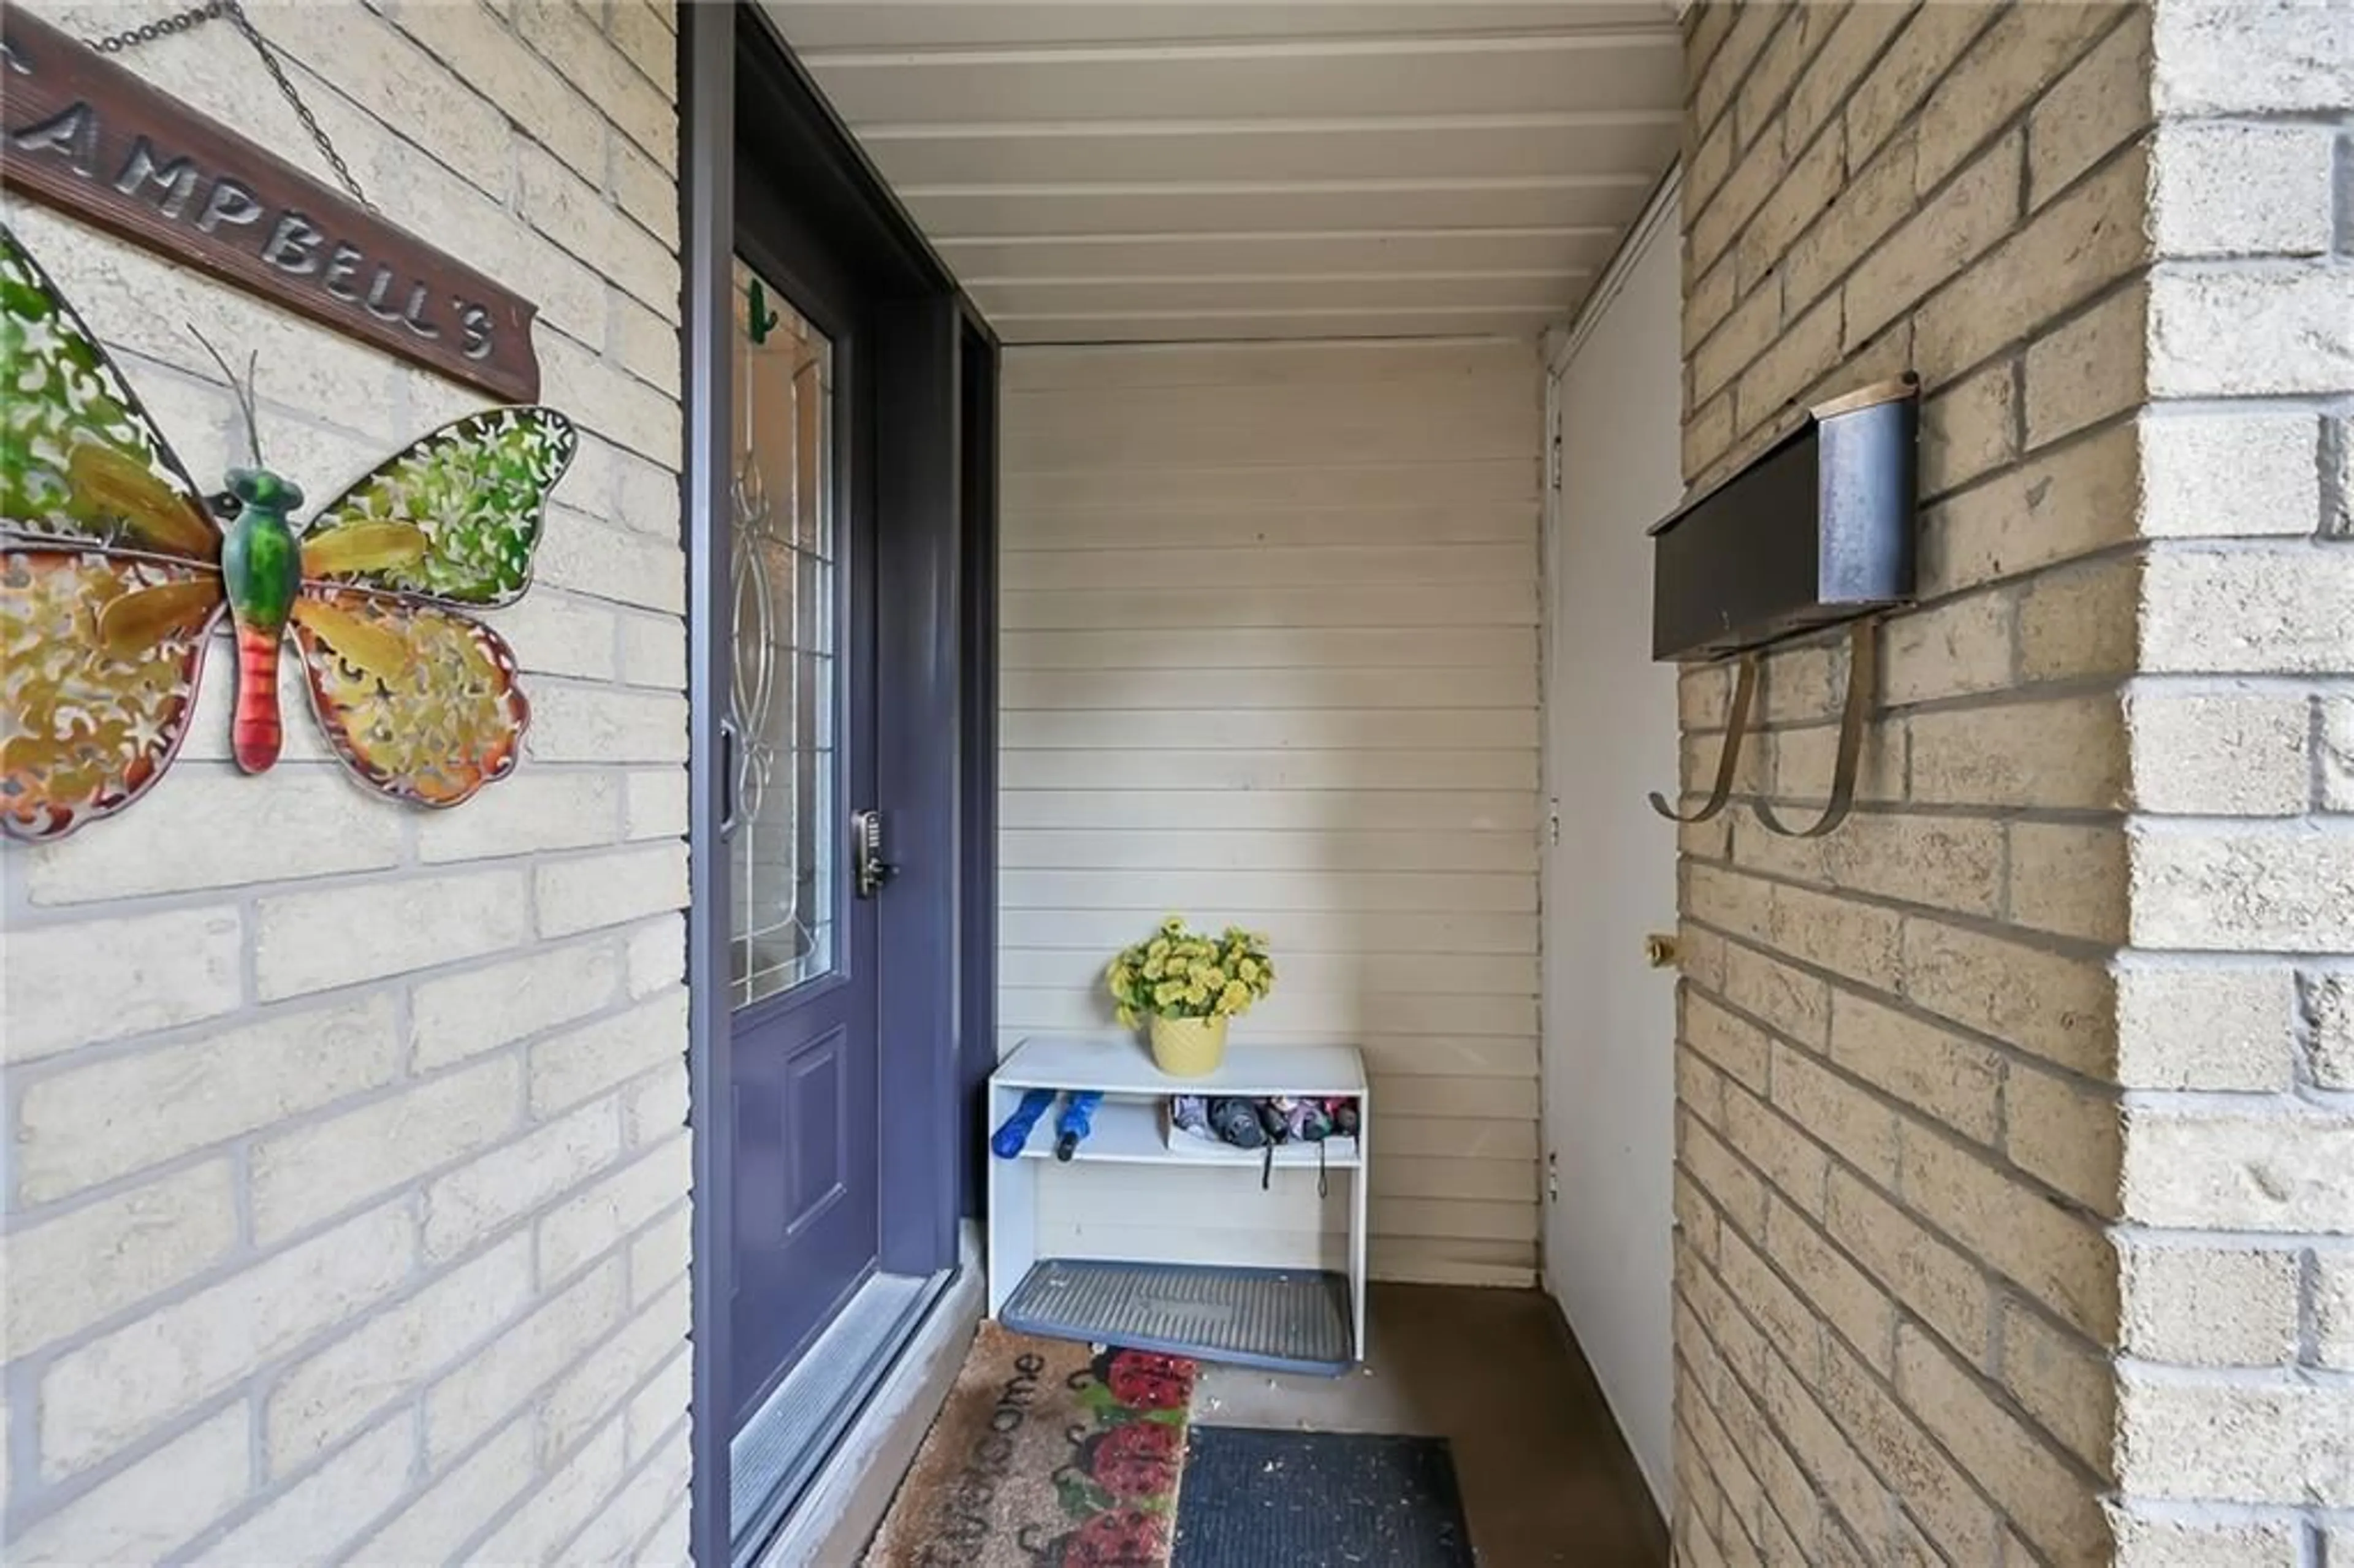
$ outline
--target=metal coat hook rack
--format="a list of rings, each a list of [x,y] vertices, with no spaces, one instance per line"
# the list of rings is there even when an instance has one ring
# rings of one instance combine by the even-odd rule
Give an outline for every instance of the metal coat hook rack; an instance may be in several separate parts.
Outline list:
[[[1659,792],[1649,796],[1652,810],[1676,822],[1709,821],[1728,805],[1752,718],[1764,651],[1789,639],[1846,622],[1850,629],[1848,682],[1829,801],[1811,825],[1790,826],[1761,798],[1753,808],[1766,829],[1783,836],[1815,839],[1835,832],[1850,812],[1877,678],[1877,625],[1886,611],[1911,603],[1914,594],[1917,377],[1908,375],[1811,408],[1797,427],[1729,478],[1654,526],[1654,660],[1738,659],[1737,673],[1714,779],[1707,799],[1691,813],[1681,812]]]

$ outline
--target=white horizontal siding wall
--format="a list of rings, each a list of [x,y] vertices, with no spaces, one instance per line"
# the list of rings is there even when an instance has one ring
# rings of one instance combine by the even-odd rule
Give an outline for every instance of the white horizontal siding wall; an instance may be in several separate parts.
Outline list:
[[[1542,385],[1532,344],[1427,342],[1012,349],[1004,362],[1001,994],[1003,1041],[1113,1028],[1097,980],[1108,956],[1170,912],[1267,930],[1284,977],[1274,997],[1238,1023],[1235,1041],[1347,1041],[1363,1047],[1375,1081],[1372,1270],[1384,1277],[1525,1285],[1533,1278],[1537,1222],[1538,533]],[[1320,1215],[1310,1177],[1263,1195],[1256,1175],[1073,1171],[1042,1202],[1043,1245],[1103,1254],[1148,1246],[1270,1262],[1331,1256],[1341,1188]]]

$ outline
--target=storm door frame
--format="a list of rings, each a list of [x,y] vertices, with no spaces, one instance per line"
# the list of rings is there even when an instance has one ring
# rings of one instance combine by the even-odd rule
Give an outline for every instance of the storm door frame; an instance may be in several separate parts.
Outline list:
[[[732,300],[738,177],[747,160],[801,212],[822,216],[827,236],[885,295],[867,366],[876,406],[877,794],[898,875],[879,900],[880,1072],[890,1090],[884,1123],[880,1267],[922,1277],[957,1266],[960,1217],[975,1212],[981,1085],[995,1057],[997,339],[756,5],[680,6],[681,181],[685,445],[683,482],[689,577],[690,758],[689,1063],[694,1155],[692,1549],[705,1568],[729,1563],[729,1419],[733,1121],[724,1106],[732,1069],[720,721],[726,711],[730,653],[714,558],[725,557],[730,524]]]

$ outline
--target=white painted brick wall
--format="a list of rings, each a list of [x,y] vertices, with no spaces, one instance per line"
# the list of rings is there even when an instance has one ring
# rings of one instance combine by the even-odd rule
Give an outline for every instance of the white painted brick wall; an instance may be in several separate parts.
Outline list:
[[[5,1220],[0,1467],[12,1562],[683,1561],[686,1482],[684,1004],[684,560],[678,545],[674,30],[667,5],[437,2],[390,6],[271,4],[251,8],[373,199],[390,216],[537,302],[545,396],[583,429],[525,603],[492,617],[515,647],[536,714],[522,770],[461,810],[416,814],[365,794],[328,758],[290,683],[287,759],[264,779],[226,764],[228,662],[216,658],[186,752],[136,809],[58,846],[5,852],[0,980]],[[260,356],[264,449],[316,496],[481,397],[12,199],[6,217],[86,312],[199,476],[221,471],[237,433],[231,399],[182,323]],[[301,162],[313,154],[233,30],[215,26],[124,54],[124,64]],[[101,0],[37,7],[77,34],[114,30],[154,13]]]
[[[2121,1164],[2124,1331],[2117,1431],[2122,1558],[2134,1564],[2190,1560],[2163,1533],[2167,1522],[2195,1519],[2215,1532],[2211,1560],[2316,1562],[2331,1531],[2318,1512],[2353,1501],[2354,1401],[2329,1381],[2345,1358],[2334,1333],[2354,1225],[2354,1109],[2331,1076],[2329,1002],[2354,948],[2354,847],[2332,786],[2330,705],[2354,670],[2347,607],[2354,558],[2337,529],[2346,476],[2332,464],[2354,380],[2354,241],[2343,196],[2354,176],[2354,37],[2344,7],[2162,0],[2156,9],[2151,230],[2159,263],[2149,276],[2144,496],[2164,514],[2141,576],[2131,726],[2137,820],[2130,835],[2132,961],[2204,989],[2206,1005],[2185,1020],[2120,1019],[2129,1054],[2147,1038],[2172,1055],[2195,1049],[2211,1072],[2184,1079],[2121,1072],[2130,1093]]]
[[[2147,5],[1701,5],[1688,15],[1686,473],[1696,487],[1727,473],[1811,402],[1909,366],[1924,376],[1922,608],[1890,620],[1857,817],[1819,844],[1778,840],[1743,820],[1685,834],[1679,1083],[1677,1552],[1681,1562],[2314,1563],[2342,1530],[2354,1410],[2339,1383],[2354,1351],[2354,628],[2345,418],[2354,389],[2354,248],[2343,196],[2354,174],[2354,13],[2320,0]],[[1843,650],[1829,640],[1768,660],[1766,756],[1739,782],[1786,802],[1820,799]],[[1728,686],[1714,671],[1685,676],[1686,791],[1712,772]]]
[[[16,1105],[16,1191],[27,1202],[44,1202],[234,1138],[300,1118],[314,1108],[390,1083],[399,1074],[402,1050],[392,997],[375,994],[336,1006],[299,1009],[249,1026],[208,1030],[192,1038],[115,1054],[39,1076],[26,1085]]]

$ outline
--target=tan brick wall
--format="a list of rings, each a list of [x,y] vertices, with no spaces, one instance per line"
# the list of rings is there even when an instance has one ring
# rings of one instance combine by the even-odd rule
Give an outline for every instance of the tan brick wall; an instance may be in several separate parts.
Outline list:
[[[1797,407],[1910,367],[1923,376],[1921,606],[1881,630],[1883,672],[1855,819],[1819,843],[1773,838],[1743,809],[1685,832],[1679,1137],[1677,1542],[1685,1562],[2305,1563],[2354,1498],[2353,1273],[2354,853],[2342,683],[2354,672],[2354,549],[2344,526],[2354,294],[2345,193],[2354,172],[2354,14],[2342,5],[2160,2],[2158,5],[1704,5],[1688,18],[1686,471],[1710,484],[1787,428]],[[1741,787],[1796,806],[1825,793],[1845,646],[1828,639],[1767,660],[1764,739]],[[1684,674],[1687,791],[1712,768],[1729,678],[1716,667]]]
[[[1705,6],[1692,16],[1686,196],[1687,477],[1710,484],[1787,427],[1796,407],[1912,367],[1923,374],[1924,607],[1883,630],[1883,681],[1854,819],[1817,842],[1773,837],[1744,807],[1685,833],[1682,893],[1690,951],[1681,1012],[1677,1356],[1679,1552],[1687,1562],[2094,1561],[2105,1553],[2119,1286],[2111,1242],[2120,1156],[2113,951],[2128,925],[2125,691],[2138,577],[2129,557],[2141,440],[2108,318],[2137,306],[2147,113],[2146,17],[2115,7],[1865,5]],[[1743,786],[1797,806],[1827,790],[1847,655],[1838,638],[1777,652],[1766,664],[1764,738]],[[1687,789],[1702,786],[1720,739],[1726,672],[1686,673]]]
[[[139,806],[58,846],[6,851],[5,898],[5,1346],[1,1461],[12,1563],[684,1560],[686,1471],[686,1155],[683,962],[684,727],[673,17],[638,0],[252,5],[250,9],[372,198],[390,216],[538,302],[545,397],[581,425],[581,454],[557,492],[529,597],[494,619],[518,652],[536,715],[522,770],[462,809],[421,815],[363,793],[329,758],[288,670],[286,759],[266,779],[244,779],[227,762],[228,661],[217,655],[184,757]],[[257,349],[263,450],[316,498],[481,397],[14,200],[6,217],[85,312],[198,476],[220,473],[238,440],[231,398],[184,323],[196,323],[234,356]],[[302,163],[319,160],[237,33],[218,24],[123,55],[132,69]],[[43,5],[39,10],[80,35],[154,19],[156,5]]]
[[[2353,543],[2347,539],[2347,416],[2354,391],[2354,14],[2343,5],[2163,0],[2155,7],[1712,4],[1691,14],[1685,202],[1688,479],[1713,483],[1816,399],[1910,367],[1924,377],[1922,606],[1882,626],[1883,673],[1855,820],[1819,843],[1774,838],[1741,808],[1682,838],[1686,966],[1679,1051],[1678,1542],[1682,1561],[2126,1561],[2130,1563],[2310,1563],[2354,1501],[2354,932]],[[1741,789],[1805,804],[1826,788],[1844,645],[1825,640],[1767,659],[1765,736]],[[1685,789],[1713,764],[1729,673],[1684,671]]]

